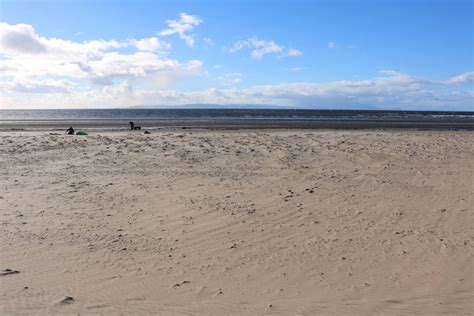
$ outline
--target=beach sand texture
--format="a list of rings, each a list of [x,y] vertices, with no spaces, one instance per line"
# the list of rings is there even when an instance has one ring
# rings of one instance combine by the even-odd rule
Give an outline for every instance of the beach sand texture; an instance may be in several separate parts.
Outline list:
[[[1,221],[0,314],[5,315],[279,315],[389,315],[412,314],[435,315],[471,315],[474,309],[473,248],[473,131],[331,131],[327,130],[271,131],[176,131],[151,132],[97,132],[85,137],[26,132],[1,132],[0,139],[1,186],[0,191]]]

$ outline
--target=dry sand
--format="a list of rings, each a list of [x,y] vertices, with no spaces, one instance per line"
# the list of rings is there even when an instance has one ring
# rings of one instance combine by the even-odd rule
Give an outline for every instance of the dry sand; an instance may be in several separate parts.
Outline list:
[[[397,315],[402,314],[449,315],[471,315],[474,308],[473,252],[473,131],[154,131],[150,136],[139,132],[99,132],[86,137],[24,132],[1,132],[0,137],[0,165],[1,247],[0,302],[2,315],[175,315],[274,315]]]

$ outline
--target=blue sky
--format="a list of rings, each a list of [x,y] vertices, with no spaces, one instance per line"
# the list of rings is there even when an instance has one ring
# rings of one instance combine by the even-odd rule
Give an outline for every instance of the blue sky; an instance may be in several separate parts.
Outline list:
[[[154,104],[173,105],[189,103],[241,103],[315,107],[381,108],[473,110],[473,35],[474,1],[441,0],[423,1],[394,0],[282,1],[10,1],[1,3],[1,49],[0,53],[2,108],[122,107],[138,104]]]

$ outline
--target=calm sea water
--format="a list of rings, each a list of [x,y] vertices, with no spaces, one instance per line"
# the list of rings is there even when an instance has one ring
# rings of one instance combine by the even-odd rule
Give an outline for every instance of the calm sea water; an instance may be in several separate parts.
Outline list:
[[[0,110],[0,121],[34,121],[79,120],[387,120],[444,121],[474,121],[474,112],[435,112],[413,111],[378,111],[356,110],[322,110],[258,109],[88,109],[86,110]]]

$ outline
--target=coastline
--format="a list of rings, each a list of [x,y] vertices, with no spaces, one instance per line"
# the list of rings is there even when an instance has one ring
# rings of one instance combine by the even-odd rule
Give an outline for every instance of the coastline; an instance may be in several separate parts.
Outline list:
[[[133,120],[136,124],[142,126],[143,129],[178,129],[182,128],[197,129],[417,129],[450,130],[474,130],[474,120],[379,120],[374,119],[368,120],[340,120],[336,119],[330,120],[295,120],[291,119],[283,120],[269,119],[265,120],[253,119],[252,120],[222,119],[168,119],[164,120]],[[29,130],[64,130],[70,126],[80,129],[88,129],[100,131],[113,130],[125,130],[129,129],[128,123],[131,119],[101,120],[102,119],[92,120],[81,119],[81,120],[28,120],[23,121],[15,120],[0,120],[0,131]]]

